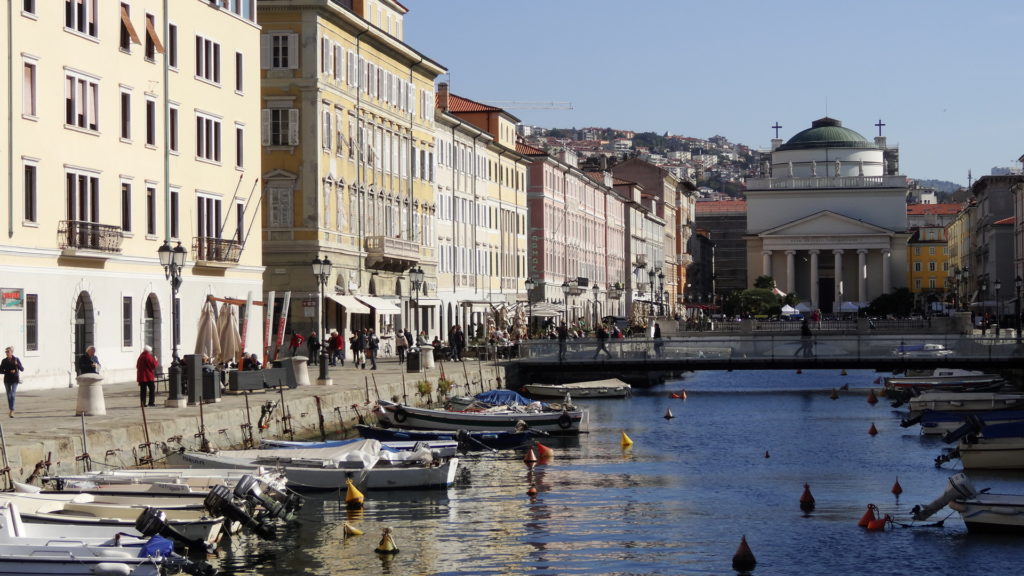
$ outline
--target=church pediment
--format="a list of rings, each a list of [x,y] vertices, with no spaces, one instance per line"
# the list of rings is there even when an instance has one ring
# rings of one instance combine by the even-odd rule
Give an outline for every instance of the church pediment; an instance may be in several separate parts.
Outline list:
[[[801,218],[761,232],[758,236],[762,237],[821,236],[830,236],[853,235],[863,236],[878,235],[892,235],[893,231],[859,220],[829,211],[823,211]]]

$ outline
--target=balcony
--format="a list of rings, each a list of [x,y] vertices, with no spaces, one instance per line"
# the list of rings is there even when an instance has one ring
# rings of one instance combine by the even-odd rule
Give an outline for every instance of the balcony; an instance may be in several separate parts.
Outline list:
[[[241,243],[234,239],[225,239],[206,237],[193,237],[193,256],[196,261],[197,265],[204,265],[213,266],[231,264],[235,264],[239,262],[242,249]]]
[[[411,241],[385,236],[374,236],[366,238],[366,265],[368,269],[399,272],[412,267],[419,262],[420,258],[419,244]]]
[[[121,227],[82,221],[61,220],[58,227],[58,245],[64,256],[75,256],[96,257],[105,254],[120,254],[123,235]]]

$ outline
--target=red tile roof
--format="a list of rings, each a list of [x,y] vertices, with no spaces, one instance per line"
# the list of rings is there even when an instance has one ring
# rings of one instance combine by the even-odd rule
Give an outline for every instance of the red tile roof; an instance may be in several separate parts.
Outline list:
[[[536,155],[546,155],[546,151],[536,147],[530,145],[523,142],[516,142],[516,152],[520,154],[533,156]]]
[[[907,215],[956,215],[962,209],[962,204],[958,203],[945,203],[941,204],[907,204]]]
[[[498,112],[503,111],[503,109],[481,103],[449,93],[448,102],[448,107],[449,111],[454,113],[461,112]]]

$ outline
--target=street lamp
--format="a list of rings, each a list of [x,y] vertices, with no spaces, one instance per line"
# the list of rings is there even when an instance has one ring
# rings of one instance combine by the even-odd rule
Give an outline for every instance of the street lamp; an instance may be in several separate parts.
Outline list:
[[[1001,318],[1001,302],[1000,297],[1001,283],[998,278],[994,283],[995,292],[996,296],[996,327],[995,334],[998,339],[1000,334]]]
[[[1019,274],[1015,279],[1015,290],[1016,294],[1015,305],[1015,317],[1016,339],[1018,346],[1021,344],[1021,311],[1020,304],[1022,285],[1022,279]]]
[[[600,290],[599,285],[595,283],[592,287],[593,294],[594,320],[594,330],[596,331],[598,326],[599,320],[598,299]]]
[[[657,276],[659,280],[658,301],[659,299],[659,316],[665,316],[664,305],[665,299],[663,298],[664,294],[664,283],[665,275],[661,269],[659,268]]]
[[[326,319],[325,287],[329,278],[332,268],[332,264],[326,255],[321,259],[315,257],[311,263],[313,273],[319,285],[320,297],[319,331],[321,344],[320,351],[318,384],[325,385],[331,384],[328,374],[329,353],[334,353],[328,351],[325,331]]]
[[[568,308],[568,298],[571,290],[571,286],[567,278],[561,286],[564,297],[565,317],[565,321],[568,326],[569,315]]]
[[[172,326],[172,362],[168,371],[168,397],[166,405],[183,407],[185,399],[181,397],[181,382],[182,370],[178,350],[178,345],[180,341],[180,325],[178,295],[178,291],[182,283],[182,272],[187,255],[187,250],[179,243],[172,249],[166,239],[158,250],[159,261],[165,272],[165,278],[170,281],[172,292],[171,308]]]
[[[524,286],[527,293],[528,312],[527,327],[527,337],[529,337],[531,322],[532,324],[532,293],[537,283],[531,278],[527,278],[524,283]]]
[[[415,310],[414,314],[415,318],[415,326],[418,335],[420,331],[419,307],[418,302],[421,288],[422,288],[425,276],[421,267],[411,268],[409,274],[410,278],[415,295],[414,306]]]
[[[606,293],[606,310],[608,307],[607,299],[615,300],[617,302],[616,311],[618,313],[618,300],[622,297],[623,293],[623,288],[621,284],[617,282],[613,285],[609,285],[609,287]]]

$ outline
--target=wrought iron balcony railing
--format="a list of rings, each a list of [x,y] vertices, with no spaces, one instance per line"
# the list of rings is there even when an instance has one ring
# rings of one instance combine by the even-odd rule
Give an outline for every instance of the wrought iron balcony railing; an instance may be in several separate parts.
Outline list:
[[[61,220],[58,227],[58,245],[60,249],[86,250],[109,253],[120,253],[123,239],[123,232],[120,227],[83,221]]]
[[[366,238],[366,250],[367,256],[366,263],[369,268],[398,271],[412,266],[420,260],[420,247],[418,243],[388,236],[372,236]]]
[[[242,249],[241,243],[234,239],[225,239],[206,237],[195,237],[193,240],[193,254],[196,261],[232,263],[238,263],[239,261]]]

